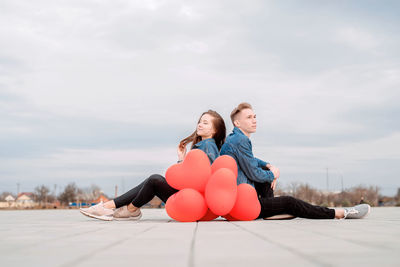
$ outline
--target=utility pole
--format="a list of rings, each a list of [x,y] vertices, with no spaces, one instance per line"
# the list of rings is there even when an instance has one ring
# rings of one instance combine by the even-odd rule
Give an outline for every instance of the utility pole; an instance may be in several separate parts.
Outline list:
[[[115,185],[115,197],[119,196],[118,195],[118,185]]]
[[[344,190],[343,177],[343,175],[341,175],[341,183],[342,193]]]
[[[20,190],[20,184],[18,181],[17,186],[17,198],[19,196]]]
[[[326,168],[326,178],[327,192],[329,192],[329,170],[330,169]]]
[[[327,194],[327,202],[328,206],[330,205],[329,190],[329,170],[327,166],[326,171],[326,178]]]

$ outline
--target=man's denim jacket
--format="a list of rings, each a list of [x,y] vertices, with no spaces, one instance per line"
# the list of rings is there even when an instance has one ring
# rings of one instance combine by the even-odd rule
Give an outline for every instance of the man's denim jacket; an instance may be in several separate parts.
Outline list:
[[[205,139],[195,144],[192,148],[193,149],[200,149],[205,152],[208,157],[210,161],[210,163],[211,165],[214,161],[219,155],[219,151],[213,138],[208,138],[210,139]]]
[[[237,184],[247,183],[255,187],[254,182],[263,183],[267,182],[270,183],[273,181],[274,177],[273,173],[268,170],[264,170],[268,162],[266,162],[254,157],[252,151],[252,145],[250,140],[239,128],[235,127],[232,132],[227,138],[221,149],[220,155],[229,155],[235,159],[238,167],[238,171]]]

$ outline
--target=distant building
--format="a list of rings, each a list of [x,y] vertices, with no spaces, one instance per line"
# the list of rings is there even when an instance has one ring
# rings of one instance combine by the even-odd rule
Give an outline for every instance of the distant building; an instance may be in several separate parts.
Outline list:
[[[0,202],[0,208],[10,208],[15,207],[16,204],[15,199],[12,195],[7,195],[9,196],[5,197],[5,201]]]
[[[18,194],[17,199],[18,201],[18,198],[23,196],[24,195],[30,198],[31,199],[33,199],[34,193],[30,192],[22,192]]]
[[[105,203],[105,202],[109,201],[109,199],[103,195],[100,195],[97,199],[92,202],[92,203],[96,203],[96,204],[101,202]]]
[[[54,207],[52,208],[60,208],[61,206],[61,204],[59,200],[55,200],[51,205]]]
[[[15,200],[15,198],[11,195],[9,195],[4,199],[8,202],[14,202]]]
[[[36,204],[33,200],[33,193],[29,192],[23,192],[19,194],[16,200],[16,207],[28,208],[32,208],[36,206]]]

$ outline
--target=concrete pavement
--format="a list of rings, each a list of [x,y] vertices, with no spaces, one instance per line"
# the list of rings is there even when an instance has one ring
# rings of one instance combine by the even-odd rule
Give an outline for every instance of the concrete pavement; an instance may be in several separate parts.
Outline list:
[[[188,223],[175,222],[168,217],[163,209],[144,209],[142,220],[136,222],[116,221],[108,222],[91,219],[80,214],[78,210],[34,210],[0,211],[0,258],[1,266],[169,266],[177,267],[182,266],[286,266],[290,265],[305,266],[399,266],[400,258],[400,208],[373,208],[368,218],[360,220],[317,220],[299,219],[275,221],[228,222],[222,219],[210,222]]]

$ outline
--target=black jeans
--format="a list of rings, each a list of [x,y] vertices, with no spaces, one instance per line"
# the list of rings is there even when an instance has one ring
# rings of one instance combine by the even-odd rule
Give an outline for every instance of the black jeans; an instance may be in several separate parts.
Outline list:
[[[319,206],[315,206],[303,201],[290,196],[282,196],[280,197],[269,197],[259,198],[261,206],[261,210],[259,218],[263,218],[270,217],[275,215],[284,214],[289,214],[298,217],[313,219],[335,219],[335,210]]]
[[[256,182],[254,183],[255,187],[258,197],[259,198],[269,198],[274,197],[274,192],[272,188],[271,187],[271,183],[265,182],[267,183],[260,183]]]
[[[169,185],[164,177],[158,174],[153,174],[148,178],[140,184],[122,195],[114,199],[114,202],[117,208],[127,205],[131,203],[136,207],[140,207],[152,200],[154,196],[158,197],[165,203],[169,197],[178,191]]]

